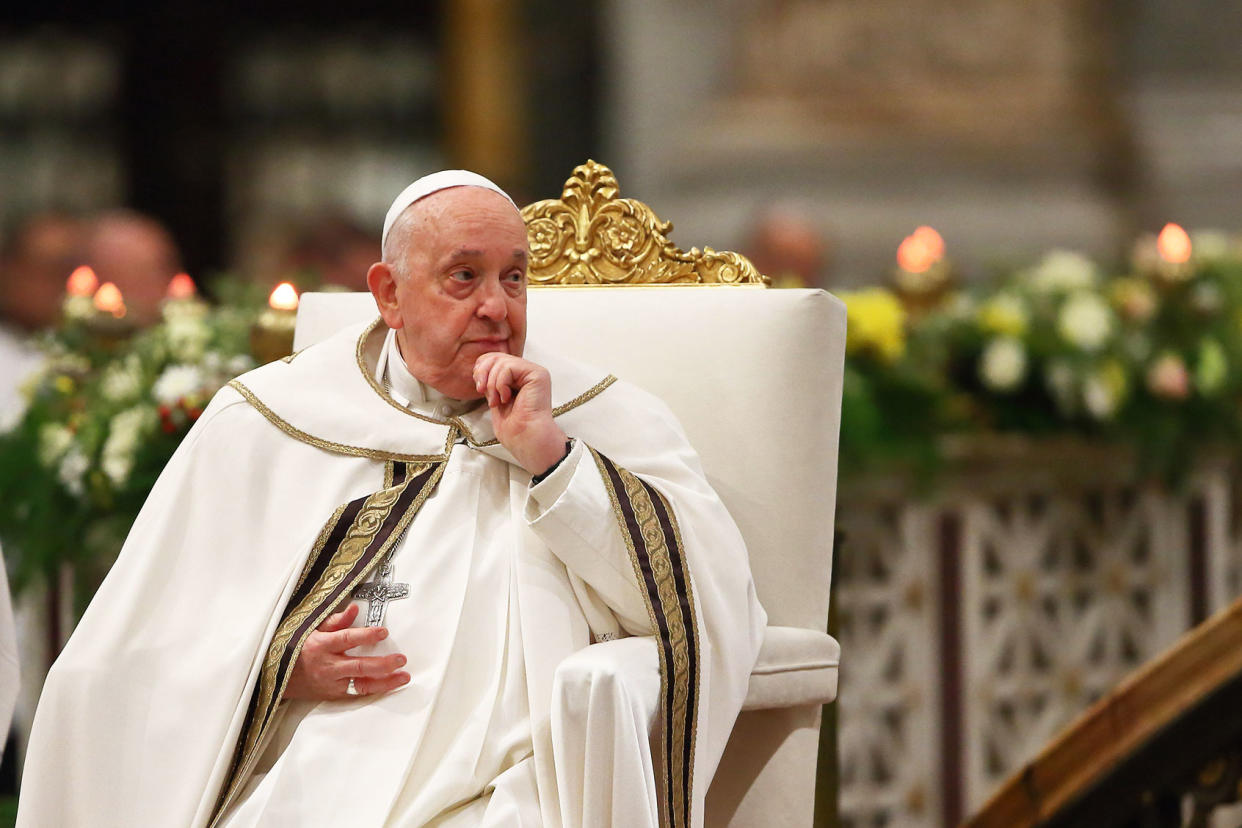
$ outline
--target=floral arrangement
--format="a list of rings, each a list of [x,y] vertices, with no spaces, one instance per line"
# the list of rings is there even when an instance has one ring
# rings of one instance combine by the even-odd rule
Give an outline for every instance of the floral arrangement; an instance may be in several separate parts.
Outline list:
[[[848,316],[847,362],[842,423],[842,469],[845,475],[886,460],[928,472],[942,460],[942,437],[947,434],[1073,434],[1132,446],[1143,472],[1173,480],[1185,471],[1200,447],[1242,443],[1242,242],[1219,233],[1188,234],[1171,224],[1157,237],[1140,238],[1128,263],[1110,270],[1080,254],[1054,250],[1032,265],[1005,273],[990,283],[960,290],[944,289],[944,260],[937,260],[936,296],[910,288],[911,272],[901,268],[896,289],[871,288],[843,294]]]
[[[263,301],[255,301],[254,288],[226,280],[216,284],[221,302],[213,307],[198,299],[187,276],[162,307],[162,321],[140,332],[125,325],[123,304],[103,286],[78,285],[72,279],[61,325],[41,336],[44,364],[23,389],[28,403],[23,415],[0,434],[0,536],[18,588],[35,576],[54,574],[65,561],[75,564],[89,591],[92,579],[106,572],[161,470],[214,393],[231,378],[255,366],[250,353],[250,332]],[[75,278],[93,281],[93,276],[75,272]]]

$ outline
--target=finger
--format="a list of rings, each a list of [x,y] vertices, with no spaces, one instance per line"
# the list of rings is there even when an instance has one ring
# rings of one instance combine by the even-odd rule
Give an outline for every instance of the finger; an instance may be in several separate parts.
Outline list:
[[[389,633],[385,627],[352,627],[345,629],[325,634],[325,648],[328,652],[337,653],[342,653],[357,646],[372,645],[384,640]]]
[[[490,407],[495,407],[500,403],[499,387],[502,377],[506,369],[502,364],[496,364],[491,370],[489,374],[487,388],[487,399]]]
[[[506,405],[511,400],[514,395],[514,390],[517,386],[517,376],[512,364],[503,366],[500,372],[500,376],[497,381],[498,393],[499,402]]]
[[[398,672],[383,678],[355,678],[354,686],[359,695],[372,695],[389,692],[408,683],[410,679],[410,674],[403,672]]]
[[[490,352],[482,355],[476,360],[473,371],[473,375],[475,382],[477,391],[481,394],[485,392],[489,376],[500,357],[505,355],[494,352]]]
[[[406,657],[401,654],[391,654],[383,656],[352,657],[340,659],[333,672],[337,675],[344,678],[385,678],[406,664]]]
[[[321,632],[333,632],[350,627],[357,615],[359,610],[357,604],[352,603],[342,611],[329,616],[317,629]]]

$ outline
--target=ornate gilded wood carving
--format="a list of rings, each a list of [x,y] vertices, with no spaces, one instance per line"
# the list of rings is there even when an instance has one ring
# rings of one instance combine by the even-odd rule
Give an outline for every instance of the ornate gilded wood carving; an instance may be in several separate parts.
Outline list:
[[[644,202],[619,197],[619,187],[611,169],[591,160],[577,167],[565,185],[561,198],[534,202],[521,210],[527,224],[531,255],[528,276],[531,285],[743,284],[766,285],[771,281],[757,272],[748,259],[734,252],[693,248],[683,252],[667,238],[673,223],[661,220]]]

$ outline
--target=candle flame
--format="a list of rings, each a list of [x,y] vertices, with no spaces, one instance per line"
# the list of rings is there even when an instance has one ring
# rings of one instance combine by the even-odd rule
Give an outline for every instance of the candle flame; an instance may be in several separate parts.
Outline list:
[[[1164,261],[1173,264],[1181,264],[1187,262],[1191,258],[1192,247],[1190,237],[1184,229],[1175,223],[1167,223],[1159,234],[1157,241],[1157,247],[1159,254]]]
[[[67,293],[71,296],[92,296],[98,287],[98,279],[92,268],[86,265],[82,265],[73,270],[68,278],[66,286]]]
[[[195,296],[197,291],[194,281],[187,273],[182,272],[175,275],[171,280],[167,289],[167,298],[174,300],[182,300],[189,299]]]
[[[123,317],[127,312],[120,289],[113,282],[108,282],[101,285],[94,295],[93,303],[95,308],[102,313],[107,313],[117,318]]]
[[[269,305],[272,309],[279,310],[293,311],[297,309],[299,301],[299,297],[295,287],[289,282],[282,282],[275,287],[269,298]]]
[[[929,226],[920,226],[900,244],[897,254],[898,265],[904,270],[914,273],[923,273],[929,269],[944,256],[945,248],[943,240],[939,233]]]

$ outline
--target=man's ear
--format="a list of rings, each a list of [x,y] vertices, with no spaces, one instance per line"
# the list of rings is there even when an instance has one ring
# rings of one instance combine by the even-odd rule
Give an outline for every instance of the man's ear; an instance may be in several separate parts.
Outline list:
[[[384,262],[377,262],[370,267],[367,273],[367,285],[375,300],[381,315],[388,327],[395,329],[402,327],[402,318],[399,310],[397,298],[397,277],[390,265]]]

